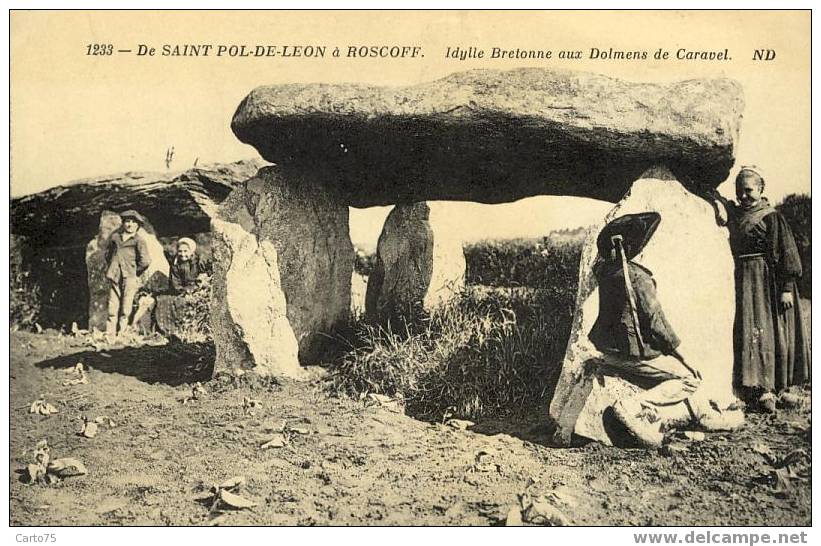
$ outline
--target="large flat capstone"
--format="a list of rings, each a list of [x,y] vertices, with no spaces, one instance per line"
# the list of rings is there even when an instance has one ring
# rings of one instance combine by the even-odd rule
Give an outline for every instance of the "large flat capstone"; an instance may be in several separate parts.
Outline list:
[[[238,139],[255,147],[265,159],[292,171],[312,173],[306,179],[333,186],[348,205],[360,207],[431,200],[465,200],[490,203],[507,202],[533,195],[572,195],[618,201],[646,169],[656,164],[667,165],[688,189],[713,188],[726,179],[733,162],[743,106],[741,85],[730,79],[699,79],[666,84],[634,83],[595,74],[562,70],[529,68],[506,71],[479,70],[457,73],[433,82],[405,87],[382,87],[362,85],[293,84],[258,87],[240,103],[231,125]]]

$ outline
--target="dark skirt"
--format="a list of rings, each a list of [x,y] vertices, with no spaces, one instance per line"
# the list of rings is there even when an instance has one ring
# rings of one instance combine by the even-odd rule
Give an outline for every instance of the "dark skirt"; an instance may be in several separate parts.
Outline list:
[[[182,320],[184,313],[186,303],[183,296],[179,295],[164,294],[157,296],[154,313],[154,317],[157,328],[163,335],[170,335],[178,332],[183,325]]]
[[[734,331],[735,362],[734,371],[737,387],[755,387],[771,390],[780,390],[790,385],[805,383],[810,379],[810,363],[808,330],[801,313],[801,302],[797,291],[793,288],[794,307],[784,312],[780,308],[780,295],[776,289],[769,267],[763,256],[736,259],[736,313]]]

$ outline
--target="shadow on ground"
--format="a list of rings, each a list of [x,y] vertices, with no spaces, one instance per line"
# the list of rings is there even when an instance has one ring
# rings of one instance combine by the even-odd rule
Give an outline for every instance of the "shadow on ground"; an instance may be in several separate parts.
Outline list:
[[[206,381],[211,379],[213,373],[214,357],[212,345],[198,344],[168,343],[170,344],[114,348],[104,351],[87,351],[60,356],[39,362],[35,365],[40,368],[50,368],[57,369],[74,367],[79,361],[86,366],[104,373],[114,373],[133,377],[150,384],[159,383],[176,386],[197,381]]]

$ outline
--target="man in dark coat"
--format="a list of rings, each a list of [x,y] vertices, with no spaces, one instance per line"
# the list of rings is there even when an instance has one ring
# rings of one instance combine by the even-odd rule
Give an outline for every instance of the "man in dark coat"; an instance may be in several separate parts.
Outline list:
[[[140,284],[139,276],[150,267],[151,260],[146,242],[143,235],[142,225],[146,222],[137,211],[129,210],[120,214],[122,221],[122,227],[113,233],[106,255],[107,270],[106,276],[110,283],[106,332],[110,336],[117,334],[119,324],[119,333],[127,331],[133,308],[134,300]]]

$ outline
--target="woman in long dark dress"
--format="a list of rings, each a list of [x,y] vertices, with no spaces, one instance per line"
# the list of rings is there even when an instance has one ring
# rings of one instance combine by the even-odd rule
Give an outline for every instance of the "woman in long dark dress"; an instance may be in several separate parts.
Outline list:
[[[184,236],[177,241],[177,253],[170,265],[169,280],[169,290],[167,294],[162,294],[157,297],[154,317],[159,331],[167,335],[174,333],[182,326],[181,321],[186,305],[185,295],[195,291],[198,285],[197,281],[201,270],[196,253],[196,242]]]
[[[731,247],[735,259],[736,299],[736,314],[734,332],[734,372],[737,387],[749,402],[760,398],[768,393],[810,380],[810,363],[808,331],[800,311],[800,301],[795,280],[802,275],[800,258],[791,230],[784,217],[773,208],[762,194],[765,182],[760,169],[751,166],[742,168],[736,179],[736,194],[738,202],[733,211],[731,225]]]

